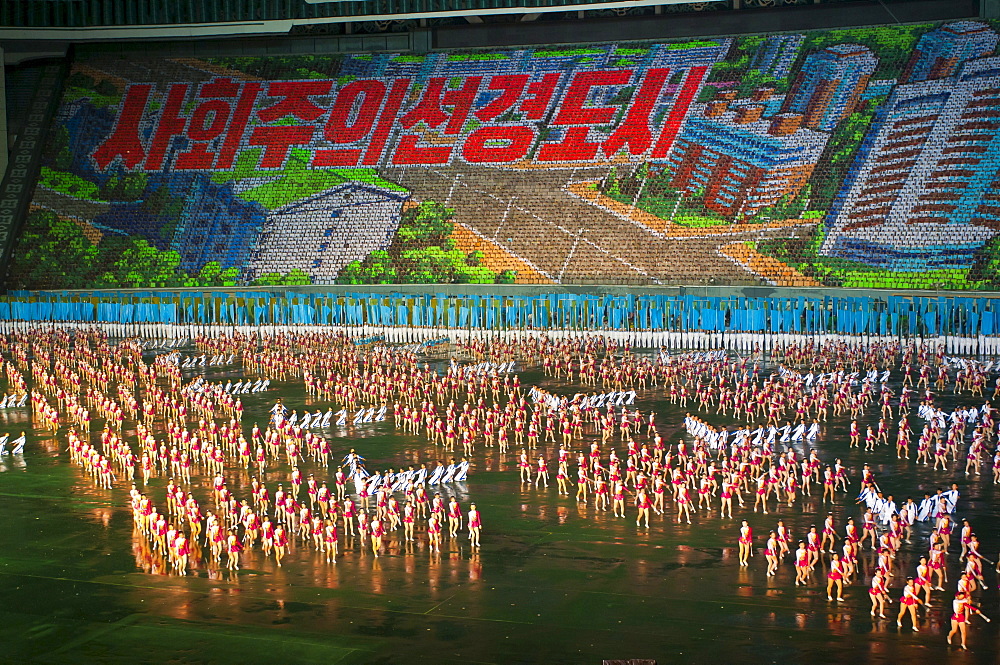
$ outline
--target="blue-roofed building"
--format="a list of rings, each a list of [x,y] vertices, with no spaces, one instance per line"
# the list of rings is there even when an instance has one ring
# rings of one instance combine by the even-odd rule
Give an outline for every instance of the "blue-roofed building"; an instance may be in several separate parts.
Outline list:
[[[878,64],[878,58],[867,48],[858,44],[839,44],[824,49],[808,56],[797,74],[785,99],[784,112],[803,115],[805,127],[829,132],[833,130],[840,121],[855,110],[871,76]]]
[[[732,39],[728,38],[662,44],[656,44],[651,47],[648,59],[642,64],[650,68],[668,68],[675,70],[699,66],[710,67],[725,57],[731,47]]]
[[[389,77],[400,77],[419,78],[421,74],[428,66],[433,67],[433,63],[437,58],[431,58],[431,63],[427,62],[428,55],[404,54],[394,54],[389,57],[384,69],[379,75]]]
[[[955,75],[966,61],[992,53],[1000,38],[994,30],[984,23],[976,21],[958,21],[941,26],[922,36],[904,71],[902,82],[909,83],[951,77]]]
[[[521,71],[527,73],[538,73],[563,71],[604,69],[609,67],[612,60],[612,55],[616,47],[611,44],[571,48],[561,48],[550,50],[529,50],[520,63]]]
[[[739,221],[754,216],[761,210],[775,205],[784,198],[798,195],[807,182],[829,138],[828,134],[801,127],[802,116],[787,114],[778,115],[770,120],[763,119],[763,106],[752,106],[726,110],[717,104],[693,105],[691,115],[666,164],[672,175],[672,187],[690,194],[703,193],[705,208]]]
[[[340,76],[354,76],[360,78],[380,77],[385,75],[385,71],[389,60],[395,54],[385,53],[373,53],[369,54],[350,54],[345,56],[341,64],[340,71]]]
[[[178,252],[181,257],[181,268],[189,273],[199,271],[207,262],[218,261],[223,269],[234,267],[241,269],[266,218],[266,211],[257,203],[245,201],[235,196],[230,185],[211,182],[208,175],[200,173],[171,173],[152,176],[146,190],[147,197],[160,187],[166,187],[174,197],[184,202],[183,207],[175,217],[168,218],[150,209],[143,200],[132,202],[113,202],[109,211],[95,218],[95,226],[103,230],[113,230],[147,239],[153,246]]]
[[[520,71],[529,52],[519,50],[507,50],[509,51],[437,54],[433,69],[433,76],[463,76],[474,75],[487,76],[514,73]]]
[[[87,98],[62,105],[56,122],[66,127],[69,139],[68,151],[72,158],[69,171],[91,182],[104,183],[112,176],[112,169],[99,173],[90,157],[99,145],[103,143],[114,127],[115,116],[109,109],[95,106]]]
[[[778,34],[767,37],[763,43],[756,51],[750,63],[750,68],[758,70],[765,74],[778,78],[785,78],[791,73],[792,67],[798,55],[805,38],[803,34]]]

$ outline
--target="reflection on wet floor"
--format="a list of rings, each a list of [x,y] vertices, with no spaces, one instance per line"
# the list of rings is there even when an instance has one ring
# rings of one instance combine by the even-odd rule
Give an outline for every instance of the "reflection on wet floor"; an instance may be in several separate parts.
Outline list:
[[[866,585],[876,561],[870,549],[858,558],[861,581],[846,588],[844,604],[831,605],[825,598],[825,566],[813,573],[814,586],[796,589],[791,564],[783,562],[776,577],[767,578],[759,551],[748,568],[738,567],[735,548],[739,519],[747,518],[759,535],[783,518],[797,536],[829,512],[817,493],[767,516],[737,508],[735,521],[696,511],[691,525],[673,523],[671,514],[654,517],[648,531],[555,491],[519,484],[515,455],[477,447],[468,483],[457,489],[462,504],[477,502],[485,522],[482,551],[471,550],[464,536],[444,540],[441,553],[430,553],[425,538],[409,544],[394,535],[379,559],[352,537],[341,535],[341,556],[335,565],[307,546],[293,545],[281,569],[258,551],[247,552],[238,574],[196,555],[189,577],[169,576],[163,557],[135,535],[125,489],[101,490],[68,461],[64,439],[34,428],[23,459],[3,458],[0,468],[0,662],[429,663],[597,663],[606,658],[655,658],[661,663],[998,662],[998,622],[972,626],[969,655],[947,649],[950,594],[935,593],[935,606],[921,613],[921,633],[899,632],[893,619],[871,619]],[[839,496],[834,512],[838,525],[861,512],[853,505],[861,465],[870,462],[881,484],[901,499],[957,481],[963,498],[957,516],[971,519],[988,555],[1000,549],[997,490],[989,477],[937,472],[896,457],[887,445],[868,455],[848,447],[848,418],[830,418],[816,446],[824,463],[840,456],[851,471],[851,492]],[[447,456],[420,436],[402,435],[390,421],[325,431],[336,459],[355,447],[375,470],[433,461]],[[279,396],[293,409],[328,407],[305,397],[301,384],[275,382],[269,392],[243,395],[245,430],[267,419],[267,411]],[[684,413],[660,395],[647,390],[635,402],[644,413],[652,409],[666,441],[676,441]],[[901,570],[912,570],[926,546],[927,527],[919,526],[898,557]],[[522,384],[567,394],[582,389],[531,371],[521,373]],[[26,409],[0,412],[0,430],[26,428],[31,420]],[[238,497],[248,492],[250,473],[232,468],[225,479]],[[243,378],[237,366],[198,369],[211,381]],[[998,617],[995,588],[981,595],[983,610]],[[267,471],[268,485],[288,481],[288,467]],[[942,407],[978,401],[941,392]],[[197,476],[193,492],[207,498],[211,479]],[[154,478],[149,492],[161,503],[166,479]],[[544,444],[545,456],[554,460],[558,445]],[[134,423],[126,422],[125,439],[135,441]],[[705,419],[719,424],[733,421],[711,414]],[[894,610],[901,584],[892,582]],[[599,437],[588,429],[584,445]],[[949,580],[957,573],[954,551]]]

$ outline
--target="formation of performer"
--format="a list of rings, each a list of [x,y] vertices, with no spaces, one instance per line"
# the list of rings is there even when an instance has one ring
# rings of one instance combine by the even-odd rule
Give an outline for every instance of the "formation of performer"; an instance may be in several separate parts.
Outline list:
[[[71,459],[101,488],[130,487],[130,504],[137,533],[145,548],[179,575],[206,564],[238,571],[244,558],[258,551],[280,565],[291,549],[311,548],[331,563],[347,553],[418,547],[433,553],[460,538],[479,548],[483,521],[475,503],[463,510],[459,498],[475,465],[498,459],[514,463],[523,489],[569,498],[592,512],[635,521],[639,529],[709,520],[741,520],[735,545],[740,566],[749,569],[760,545],[766,577],[778,577],[789,563],[797,586],[824,585],[829,602],[845,602],[856,585],[868,589],[872,616],[884,619],[899,587],[897,624],[919,630],[921,608],[934,605],[948,582],[949,554],[961,549],[952,630],[965,647],[967,621],[984,615],[974,601],[986,584],[982,548],[969,520],[956,521],[961,496],[957,484],[916,500],[897,500],[912,488],[886,487],[867,464],[858,474],[825,453],[825,426],[830,416],[850,418],[849,446],[867,459],[888,446],[902,463],[926,465],[944,480],[955,472],[978,477],[990,461],[994,483],[1000,483],[999,417],[984,392],[993,364],[946,357],[938,348],[882,342],[859,345],[839,341],[790,345],[772,350],[770,373],[762,355],[736,357],[722,351],[647,356],[599,335],[556,341],[543,336],[493,344],[470,340],[460,348],[479,364],[469,367],[453,360],[440,372],[410,347],[364,347],[343,334],[296,333],[195,338],[199,362],[180,362],[176,350],[145,360],[146,344],[130,339],[114,345],[99,331],[55,331],[0,339],[8,388],[29,396],[35,424],[63,436]],[[359,451],[334,452],[325,428],[354,428],[386,420],[403,436],[422,437],[431,461],[371,472]],[[258,393],[277,383],[300,383],[311,405],[301,414],[277,399],[264,425],[244,423],[243,395]],[[665,442],[656,413],[638,407],[649,394],[690,410],[674,443]],[[246,375],[235,383],[206,382],[199,368],[236,362]],[[525,390],[512,367],[539,367],[557,388]],[[936,403],[953,378],[952,392],[981,401],[946,414]],[[804,527],[798,517],[812,510],[817,501],[830,510],[820,523]],[[755,536],[751,513],[776,520]],[[923,556],[913,568],[900,553],[918,547]],[[0,454],[25,444],[0,436]],[[893,371],[903,376],[898,395],[889,386]],[[925,421],[913,452],[913,423]],[[856,514],[842,514],[853,498]]]

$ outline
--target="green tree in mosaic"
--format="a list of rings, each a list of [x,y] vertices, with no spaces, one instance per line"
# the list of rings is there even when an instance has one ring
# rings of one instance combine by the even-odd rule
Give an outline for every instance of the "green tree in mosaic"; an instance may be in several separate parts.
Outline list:
[[[38,210],[31,213],[28,217],[14,253],[11,268],[12,284],[21,288],[64,288],[86,284],[98,254],[97,250],[76,222],[60,218],[54,212]]]
[[[442,204],[434,201],[425,201],[405,212],[402,217],[396,240],[406,247],[442,245],[454,229],[453,217],[454,209],[446,207]]]
[[[265,273],[251,283],[254,286],[285,286],[310,285],[312,281],[309,275],[300,269],[294,269],[289,272],[284,274],[275,272],[273,273]]]
[[[368,255],[364,260],[352,262],[343,268],[338,275],[337,282],[341,284],[388,284],[398,282],[398,275],[393,261],[388,252],[381,250],[377,250]]]

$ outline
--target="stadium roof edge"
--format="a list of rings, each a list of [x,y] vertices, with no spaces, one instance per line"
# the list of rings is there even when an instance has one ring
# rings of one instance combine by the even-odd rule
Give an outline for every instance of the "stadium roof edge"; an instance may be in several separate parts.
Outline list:
[[[913,0],[887,5],[876,2],[827,3],[728,11],[650,14],[540,22],[531,20],[506,23],[472,23],[421,27],[395,32],[351,32],[351,23],[362,24],[358,17],[246,21],[227,23],[168,24],[152,26],[109,26],[86,28],[0,28],[0,42],[6,64],[64,53],[70,43],[89,49],[129,52],[135,49],[156,48],[163,51],[197,52],[203,56],[398,51],[425,52],[432,49],[487,48],[563,43],[587,43],[611,40],[645,41],[715,35],[764,33],[894,23],[918,23],[980,16],[980,0]],[[327,34],[321,29],[325,25],[347,26],[345,31]],[[648,6],[665,4],[659,0],[638,0]],[[312,26],[312,31],[296,33],[303,26]],[[616,3],[635,7],[638,3]]]
[[[296,26],[347,23],[362,21],[395,21],[415,19],[450,18],[502,15],[536,15],[545,13],[660,6],[675,4],[685,4],[688,0],[629,0],[604,2],[581,2],[563,5],[539,6],[517,5],[493,8],[444,10],[404,13],[355,14],[338,16],[273,20],[177,24],[95,26],[82,28],[68,27],[0,27],[0,40],[70,40],[76,42],[96,40],[138,39],[180,39],[248,35],[286,35]],[[325,4],[330,0],[303,0],[315,4]],[[721,0],[706,0],[715,3]]]

